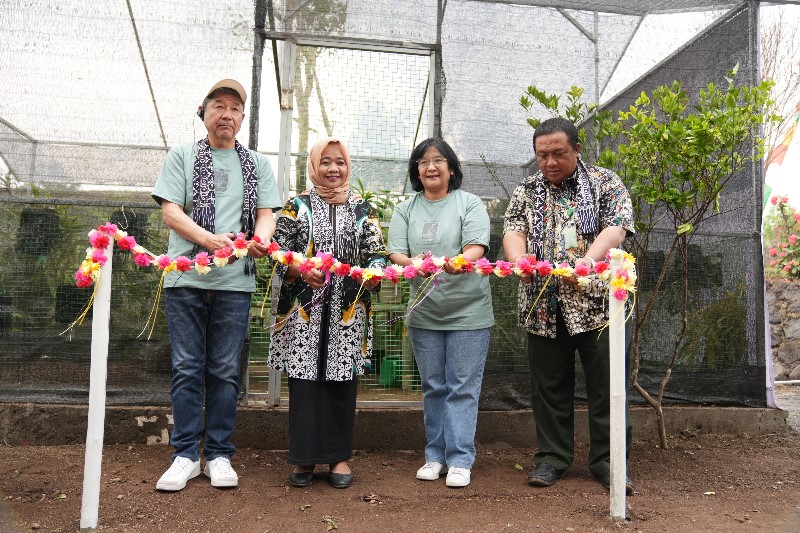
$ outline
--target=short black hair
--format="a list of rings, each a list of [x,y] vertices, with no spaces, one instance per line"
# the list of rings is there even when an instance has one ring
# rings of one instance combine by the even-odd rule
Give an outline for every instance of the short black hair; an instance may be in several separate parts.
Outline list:
[[[555,117],[543,121],[535,130],[533,137],[533,148],[535,153],[536,147],[536,139],[541,135],[549,135],[555,133],[561,132],[565,133],[571,146],[577,150],[579,143],[578,131],[575,125],[570,121],[561,117]]]
[[[459,160],[451,146],[442,139],[434,138],[428,138],[417,145],[411,153],[408,165],[409,178],[414,192],[424,192],[424,187],[421,180],[417,161],[422,158],[427,150],[432,147],[436,148],[447,161],[449,168],[453,173],[449,179],[448,188],[448,192],[459,189],[463,180],[463,176]]]

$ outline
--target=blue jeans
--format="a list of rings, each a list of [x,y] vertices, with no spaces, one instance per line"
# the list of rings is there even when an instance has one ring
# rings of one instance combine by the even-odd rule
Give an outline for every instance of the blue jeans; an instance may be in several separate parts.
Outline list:
[[[423,394],[424,422],[427,441],[425,452],[426,461],[435,461],[449,466],[471,469],[476,455],[474,441],[478,411],[478,403],[490,336],[490,328],[474,330],[454,331],[429,330],[409,327],[409,334],[421,379]]]
[[[199,446],[205,435],[204,455],[208,461],[220,456],[230,457],[236,449],[229,440],[235,424],[239,386],[239,359],[248,327],[251,294],[246,292],[210,290],[180,287],[165,289],[167,322],[170,335],[173,376],[171,389],[172,409],[174,424],[170,443],[175,449],[173,458],[180,456],[195,460],[199,459]]]

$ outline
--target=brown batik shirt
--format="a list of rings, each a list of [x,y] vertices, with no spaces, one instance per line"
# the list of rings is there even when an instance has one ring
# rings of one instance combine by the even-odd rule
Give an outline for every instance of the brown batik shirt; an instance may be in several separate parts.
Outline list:
[[[628,191],[618,176],[608,169],[586,165],[597,221],[597,233],[585,235],[581,233],[576,214],[578,206],[578,181],[574,173],[558,187],[546,181],[541,172],[527,178],[515,189],[505,215],[504,232],[513,231],[527,234],[527,251],[532,250],[532,230],[534,223],[535,192],[545,189],[544,213],[542,214],[543,240],[540,244],[544,254],[536,260],[548,260],[555,265],[565,262],[574,267],[576,259],[584,257],[595,238],[606,227],[619,226],[632,233],[634,229],[632,205]],[[570,286],[552,276],[546,283],[547,277],[534,275],[530,284],[520,283],[518,294],[519,326],[530,333],[551,338],[556,338],[556,319],[559,308],[570,335],[598,329],[608,322],[607,287],[595,280],[588,287]],[[567,236],[573,230],[577,237],[577,245],[566,247],[565,230]],[[530,311],[535,301],[537,307]]]

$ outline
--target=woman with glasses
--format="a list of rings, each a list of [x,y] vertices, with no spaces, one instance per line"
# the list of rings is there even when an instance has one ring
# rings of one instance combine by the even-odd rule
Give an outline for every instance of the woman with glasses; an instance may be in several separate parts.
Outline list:
[[[437,480],[447,465],[446,486],[463,487],[469,485],[476,452],[474,442],[482,377],[494,318],[488,277],[464,273],[447,262],[433,279],[415,278],[410,281],[417,294],[410,300],[406,322],[422,384],[425,430],[426,434],[425,463],[416,473],[419,480]],[[460,190],[463,177],[459,160],[450,146],[444,140],[432,138],[421,142],[411,153],[408,169],[411,184],[416,195],[396,207],[390,224],[387,251],[392,262],[404,266],[427,254],[452,258],[462,254],[466,260],[473,262],[484,256],[489,247],[490,223],[485,206],[477,196]]]
[[[270,344],[269,365],[288,374],[289,394],[289,463],[294,466],[289,475],[290,484],[297,487],[306,487],[313,481],[315,464],[329,464],[329,482],[336,488],[347,488],[354,478],[347,461],[351,458],[358,376],[370,367],[372,336],[371,290],[378,290],[375,277],[362,283],[350,277],[333,276],[317,267],[278,264],[276,275],[281,281],[279,297],[272,300],[278,312]],[[308,175],[313,187],[288,201],[278,215],[274,237],[283,250],[289,250],[303,257],[313,257],[322,252],[354,267],[385,267],[386,253],[376,210],[365,200],[354,196],[350,189],[350,157],[343,141],[329,137],[311,147],[308,162]]]

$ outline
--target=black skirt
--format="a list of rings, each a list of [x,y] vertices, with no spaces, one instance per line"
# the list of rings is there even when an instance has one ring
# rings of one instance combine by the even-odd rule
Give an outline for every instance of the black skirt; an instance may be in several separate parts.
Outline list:
[[[345,381],[315,381],[292,378],[288,378],[289,396],[289,446],[288,463],[295,465],[306,466],[320,464],[333,464],[351,459],[357,388],[357,379]]]

